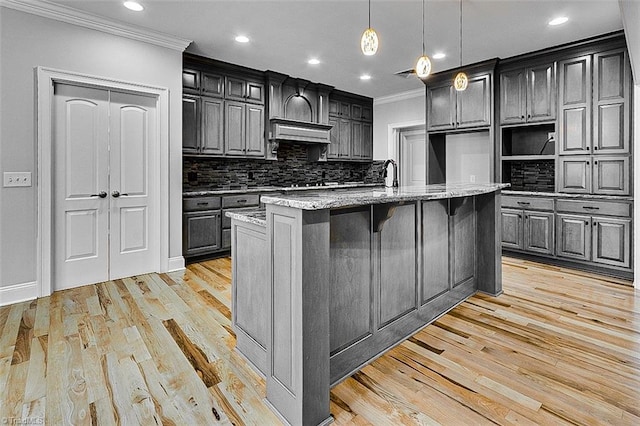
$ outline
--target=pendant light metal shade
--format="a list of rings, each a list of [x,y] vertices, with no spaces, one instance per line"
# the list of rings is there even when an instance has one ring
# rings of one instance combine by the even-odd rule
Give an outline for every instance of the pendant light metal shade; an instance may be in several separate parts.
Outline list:
[[[360,45],[362,50],[363,54],[369,56],[374,55],[377,51],[379,43],[377,34],[375,30],[371,26],[371,0],[369,0],[368,28],[363,32]]]
[[[467,89],[468,83],[468,78],[465,72],[459,72],[454,79],[454,87],[456,91],[463,91]],[[460,34],[459,38],[460,46],[460,67],[462,67],[463,49],[463,9],[462,0],[460,0],[460,12],[459,16],[460,20],[459,26]]]
[[[422,55],[418,59],[415,68],[416,75],[420,78],[424,78],[430,75],[432,66],[430,59],[425,53],[425,0],[423,0],[422,3]]]

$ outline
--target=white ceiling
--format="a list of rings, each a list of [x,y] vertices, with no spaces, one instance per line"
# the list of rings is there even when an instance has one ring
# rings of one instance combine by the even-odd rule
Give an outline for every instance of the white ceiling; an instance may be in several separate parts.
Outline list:
[[[140,0],[146,9],[138,14],[125,9],[120,0],[55,0],[54,2],[115,20],[193,40],[187,51],[262,70],[273,70],[375,98],[421,88],[422,84],[418,79],[395,76],[395,72],[410,69],[421,52],[421,0],[372,0],[371,25],[379,34],[380,46],[376,56],[366,57],[360,52],[359,39],[367,24],[367,0],[294,0],[282,1],[260,0],[190,0],[186,1]],[[464,0],[464,65],[495,57],[503,58],[622,29],[622,22],[618,0]],[[459,60],[459,2],[455,0],[426,0],[426,50],[429,55],[441,50],[448,55],[444,60],[433,60],[434,72],[457,67]],[[569,23],[556,27],[547,26],[548,20],[561,15],[569,17]],[[233,41],[236,34],[244,34],[252,39],[247,45]],[[306,63],[311,56],[322,60],[321,65],[311,66]],[[371,81],[361,81],[358,77],[364,73],[371,74]]]

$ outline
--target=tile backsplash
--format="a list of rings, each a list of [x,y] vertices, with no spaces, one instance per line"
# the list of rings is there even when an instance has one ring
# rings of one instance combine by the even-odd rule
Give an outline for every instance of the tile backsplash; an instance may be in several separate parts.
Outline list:
[[[544,161],[515,161],[505,162],[503,173],[503,181],[511,184],[510,190],[550,192],[555,192],[555,160],[546,160]]]
[[[183,186],[184,190],[203,187],[212,188],[220,188],[226,185],[245,185],[249,187],[268,186],[314,185],[323,182],[340,182],[363,181],[367,183],[378,183],[383,184],[382,173],[383,161],[376,161],[365,163],[343,162],[308,162],[307,157],[307,149],[305,145],[287,144],[282,144],[278,151],[278,161],[271,161],[260,159],[248,159],[193,157],[183,157]]]

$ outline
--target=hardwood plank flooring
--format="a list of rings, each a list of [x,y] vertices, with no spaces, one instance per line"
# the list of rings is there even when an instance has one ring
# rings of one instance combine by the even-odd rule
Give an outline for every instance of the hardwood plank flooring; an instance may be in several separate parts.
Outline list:
[[[640,294],[623,281],[517,259],[503,258],[503,294],[496,299],[479,293],[332,389],[331,412],[337,425],[594,424],[640,425]],[[201,425],[207,424],[266,425],[281,423],[264,403],[265,383],[234,349],[236,339],[231,327],[231,267],[229,257],[190,265],[185,272],[144,275],[57,292],[50,297],[0,308],[0,418],[4,423],[46,420],[46,424]]]

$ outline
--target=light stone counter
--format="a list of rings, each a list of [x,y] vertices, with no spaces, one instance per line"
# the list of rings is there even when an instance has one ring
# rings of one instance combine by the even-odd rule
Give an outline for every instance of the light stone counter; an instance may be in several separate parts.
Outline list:
[[[381,187],[367,188],[359,188],[343,192],[316,191],[301,193],[264,196],[260,199],[263,203],[306,210],[317,210],[377,204],[393,203],[442,199],[464,197],[485,194],[509,187],[509,184],[495,183],[485,184],[439,184],[423,186],[411,186],[396,188]]]
[[[243,209],[239,211],[230,210],[225,213],[227,217],[242,222],[254,224],[260,226],[266,227],[267,223],[266,218],[266,210],[264,209],[257,208],[252,210],[247,209]]]

